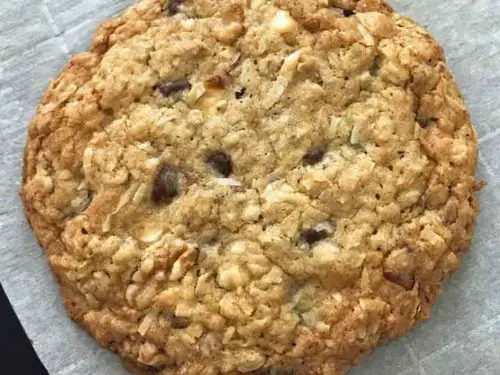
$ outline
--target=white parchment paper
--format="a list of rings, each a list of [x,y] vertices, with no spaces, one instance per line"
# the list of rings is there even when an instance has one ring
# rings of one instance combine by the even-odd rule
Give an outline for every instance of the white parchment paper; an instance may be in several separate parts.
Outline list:
[[[449,64],[464,94],[480,137],[480,158],[477,178],[488,180],[489,186],[481,192],[482,210],[472,251],[465,259],[463,268],[447,285],[446,291],[434,309],[432,320],[419,326],[405,338],[390,343],[376,352],[349,375],[500,375],[500,0],[392,0],[392,6],[426,26],[445,47]],[[0,0],[0,279],[38,353],[51,375],[120,375],[126,373],[115,356],[97,345],[66,317],[57,288],[52,278],[42,252],[25,222],[17,192],[20,182],[23,149],[28,121],[49,81],[65,64],[70,56],[89,47],[90,38],[99,21],[114,16],[134,0]]]

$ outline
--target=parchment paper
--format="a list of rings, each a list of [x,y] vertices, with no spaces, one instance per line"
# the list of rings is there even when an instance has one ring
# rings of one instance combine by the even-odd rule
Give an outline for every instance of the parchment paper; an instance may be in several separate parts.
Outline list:
[[[419,326],[405,338],[393,342],[378,350],[349,375],[495,375],[500,374],[500,82],[500,0],[393,0],[393,6],[426,26],[445,47],[450,67],[463,90],[480,137],[480,156],[478,178],[488,180],[489,186],[480,193],[482,209],[472,252],[465,259],[463,268],[447,286],[446,291],[434,309],[432,320]],[[58,291],[41,251],[25,222],[20,202],[17,196],[27,124],[34,112],[35,106],[49,82],[66,63],[70,55],[88,48],[91,35],[99,21],[110,17],[129,5],[134,0],[0,0],[0,279],[39,355],[52,375],[120,375],[126,373],[116,356],[101,348],[66,317]]]

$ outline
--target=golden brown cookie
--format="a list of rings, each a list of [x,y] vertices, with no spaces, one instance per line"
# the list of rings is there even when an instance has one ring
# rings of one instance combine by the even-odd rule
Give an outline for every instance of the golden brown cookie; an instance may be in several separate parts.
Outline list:
[[[477,139],[461,94],[446,67],[442,49],[427,32],[379,0],[142,0],[119,17],[102,25],[95,35],[91,52],[75,56],[47,91],[30,126],[26,151],[22,194],[28,218],[58,280],[70,316],[139,371],[165,375],[268,374],[342,374],[383,341],[403,335],[420,320],[427,318],[445,280],[458,269],[462,255],[468,250],[478,209],[474,192]]]

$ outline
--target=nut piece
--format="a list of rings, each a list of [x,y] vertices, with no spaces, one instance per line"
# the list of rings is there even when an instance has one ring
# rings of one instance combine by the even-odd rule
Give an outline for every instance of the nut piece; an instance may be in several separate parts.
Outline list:
[[[199,252],[195,249],[190,249],[181,255],[175,262],[172,267],[171,273],[169,279],[172,281],[176,281],[180,279],[185,275],[189,268],[190,268],[196,264],[196,259]]]
[[[145,274],[147,275],[148,274],[154,269],[154,259],[152,258],[146,258],[142,263],[140,267],[140,271]]]
[[[227,269],[220,271],[217,278],[218,283],[221,287],[229,290],[237,288],[246,285],[249,281],[249,277],[246,271],[239,266],[235,265]]]
[[[285,34],[292,33],[296,30],[297,26],[297,22],[293,19],[287,11],[282,10],[278,10],[275,17],[272,22],[272,28],[281,34]]]
[[[265,361],[265,356],[257,351],[250,350],[240,351],[236,357],[238,371],[244,373],[248,373],[256,370],[260,368],[264,365]]]

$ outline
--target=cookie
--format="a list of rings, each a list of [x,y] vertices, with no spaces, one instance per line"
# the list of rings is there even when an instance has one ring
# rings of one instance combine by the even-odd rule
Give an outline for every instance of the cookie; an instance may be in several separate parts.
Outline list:
[[[403,334],[427,317],[446,280],[459,268],[461,258],[469,247],[479,206],[474,196],[477,138],[459,90],[447,69],[442,48],[427,32],[380,0],[171,0],[144,0],[97,29],[90,52],[77,55],[49,87],[29,128],[21,193],[28,219],[58,280],[69,316],[88,330],[100,344],[113,350],[137,371],[158,374],[343,374],[376,346]]]

